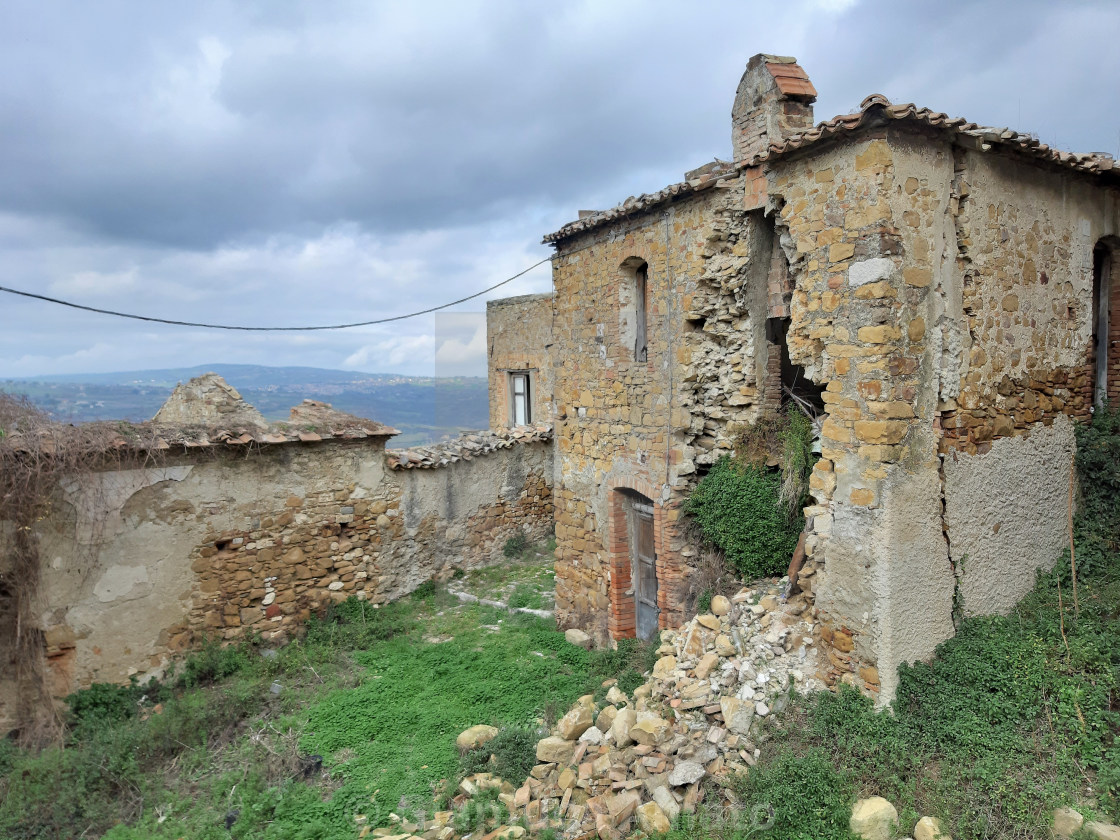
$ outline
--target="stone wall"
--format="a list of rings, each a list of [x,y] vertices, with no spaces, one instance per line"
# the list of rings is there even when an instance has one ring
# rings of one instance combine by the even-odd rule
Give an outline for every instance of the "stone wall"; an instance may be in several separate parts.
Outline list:
[[[553,385],[553,366],[549,355],[552,347],[553,294],[549,293],[514,297],[487,302],[488,383],[490,429],[506,428],[512,424],[509,371],[526,371],[530,378],[530,419],[532,423],[552,423],[554,415]]]
[[[1085,361],[1091,334],[1091,248],[1116,220],[1115,195],[1065,173],[1052,173],[945,141],[933,133],[895,127],[865,134],[856,141],[780,161],[768,173],[769,206],[778,213],[796,283],[789,337],[790,356],[827,390],[822,457],[813,474],[805,580],[814,592],[835,678],[890,696],[898,663],[927,657],[953,630],[953,608],[964,593],[968,613],[1004,611],[1030,588],[1037,563],[1052,562],[1064,533],[1073,435],[1063,416],[1085,417],[1089,395]],[[981,487],[998,523],[963,514]],[[1032,475],[1047,485],[1027,494],[1017,476]],[[993,440],[1030,436],[1031,441],[994,447]],[[1033,544],[1029,561],[1010,556]]]
[[[173,655],[208,637],[231,639],[251,632],[277,643],[297,632],[308,615],[350,595],[384,604],[430,579],[449,575],[453,569],[502,562],[504,542],[517,532],[542,540],[552,531],[552,453],[546,436],[536,435],[529,443],[503,437],[495,447],[456,448],[460,454],[428,462],[385,451],[382,438],[280,444],[233,451],[215,446],[169,453],[154,468],[84,475],[67,482],[42,535],[41,626],[44,632],[52,694],[59,697],[93,682],[121,682],[132,676],[159,672]],[[0,730],[11,726],[14,698],[0,697]]]
[[[616,586],[629,577],[629,559],[623,548],[611,549],[613,494],[630,489],[652,500],[659,543],[658,568],[661,627],[676,626],[683,617],[679,595],[688,550],[676,530],[681,492],[695,470],[692,448],[685,441],[693,419],[683,401],[692,391],[681,372],[690,355],[683,312],[690,311],[712,229],[707,203],[720,200],[720,192],[713,191],[642,219],[607,237],[593,234],[564,242],[554,260],[554,282],[557,305],[553,327],[557,414],[556,426],[557,608],[561,624],[580,627],[605,640],[611,615],[617,620],[626,612],[626,590]],[[647,358],[637,362],[632,342],[627,341],[630,274],[639,260],[647,264]]]
[[[685,616],[697,548],[680,530],[680,506],[701,471],[731,450],[736,433],[757,417],[760,408],[780,403],[780,347],[767,340],[768,277],[775,255],[784,263],[771,222],[742,207],[743,178],[732,174],[711,181],[712,186],[659,212],[646,214],[611,232],[574,237],[559,245],[554,267],[555,305],[553,336],[557,413],[557,602],[561,623],[579,626],[601,639],[634,636],[629,535],[624,521],[627,493],[643,495],[654,503],[660,627],[678,626]],[[641,261],[648,265],[648,354],[645,362],[634,360],[630,327],[630,274]]]

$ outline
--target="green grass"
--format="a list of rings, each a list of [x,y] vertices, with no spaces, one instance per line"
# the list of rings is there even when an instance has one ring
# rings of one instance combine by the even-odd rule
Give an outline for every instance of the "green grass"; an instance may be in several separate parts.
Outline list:
[[[531,764],[542,720],[552,721],[580,695],[599,690],[607,677],[635,684],[635,668],[650,660],[646,646],[624,646],[623,653],[588,651],[568,644],[550,621],[476,605],[464,606],[446,592],[426,587],[421,594],[377,609],[352,599],[309,623],[306,635],[267,659],[252,641],[236,646],[209,645],[190,656],[175,675],[160,686],[98,686],[70,697],[71,721],[67,746],[28,754],[0,741],[0,838],[104,837],[120,840],[188,838],[356,838],[361,814],[369,825],[388,824],[390,813],[416,817],[434,809],[449,782],[453,785],[478,757],[460,758],[454,736],[472,724],[487,723],[502,728],[493,750],[500,766],[518,784]],[[322,772],[305,773],[309,756],[322,756]],[[548,577],[525,569],[522,580]]]
[[[741,805],[733,814],[703,813],[674,829],[673,838],[764,836],[766,831],[752,830],[751,814],[772,809],[775,821],[769,836],[847,840],[850,806],[858,796],[883,795],[899,809],[901,837],[912,830],[919,816],[936,816],[956,840],[1048,838],[1053,808],[1072,804],[1089,817],[1120,822],[1120,556],[1120,415],[1098,411],[1092,425],[1078,429],[1078,463],[1081,505],[1075,528],[1080,566],[1076,612],[1068,552],[1011,614],[963,620],[956,636],[940,646],[932,663],[900,668],[900,685],[891,711],[875,712],[870,701],[852,689],[818,694],[793,704],[775,720],[758,766],[732,785]]]

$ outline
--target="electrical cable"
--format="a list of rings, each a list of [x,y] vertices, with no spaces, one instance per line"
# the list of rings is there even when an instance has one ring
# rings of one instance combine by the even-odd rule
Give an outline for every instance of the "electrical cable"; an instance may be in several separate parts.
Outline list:
[[[0,286],[0,292],[43,301],[79,310],[128,319],[171,325],[223,330],[273,332],[316,331],[346,329],[394,322],[442,310],[479,297],[517,279],[552,259],[551,255],[512,276],[481,291],[454,301],[415,312],[372,320],[342,324],[317,326],[281,326],[277,327],[228,325],[183,321],[128,313],[94,307],[35,293]]]

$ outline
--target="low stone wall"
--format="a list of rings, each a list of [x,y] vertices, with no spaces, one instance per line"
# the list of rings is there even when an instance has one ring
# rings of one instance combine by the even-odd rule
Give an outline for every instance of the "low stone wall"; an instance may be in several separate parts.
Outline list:
[[[211,636],[228,640],[251,632],[278,643],[297,631],[310,614],[351,595],[383,604],[455,569],[502,562],[504,543],[516,533],[543,540],[553,528],[549,431],[537,429],[528,435],[478,435],[418,454],[385,451],[383,438],[296,442],[236,449],[214,446],[165,454],[157,467],[83,475],[67,482],[40,535],[42,564],[41,615],[51,692],[58,697],[95,682],[118,682],[162,670],[171,656]],[[12,726],[15,697],[0,696],[0,732]],[[0,683],[14,681],[13,665],[3,662]]]

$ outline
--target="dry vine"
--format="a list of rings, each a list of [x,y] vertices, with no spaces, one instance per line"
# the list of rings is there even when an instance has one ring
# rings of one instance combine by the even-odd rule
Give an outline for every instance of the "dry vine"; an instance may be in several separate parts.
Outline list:
[[[37,617],[38,597],[42,579],[38,527],[57,507],[60,483],[64,478],[109,469],[118,469],[148,465],[157,449],[151,427],[117,423],[90,423],[76,426],[58,423],[24,397],[0,392],[0,597],[0,635],[0,644],[10,644],[18,690],[17,716],[21,741],[29,745],[52,740],[61,733],[61,722],[49,692],[46,676],[45,638]],[[96,553],[96,545],[87,548]]]

